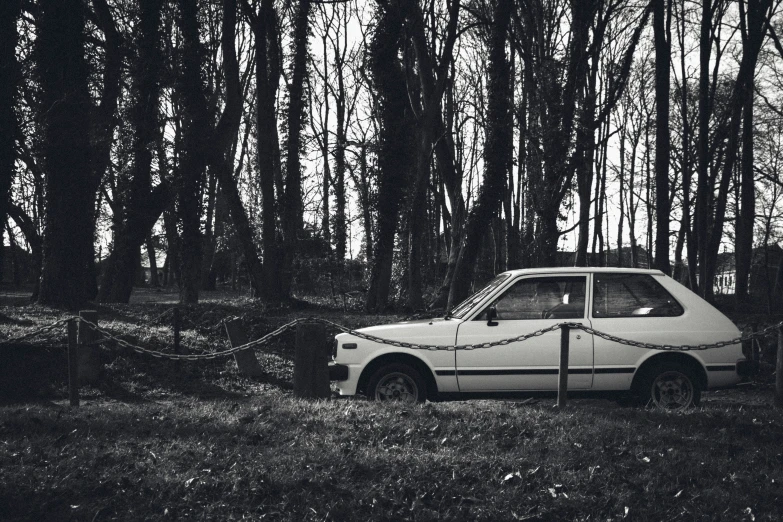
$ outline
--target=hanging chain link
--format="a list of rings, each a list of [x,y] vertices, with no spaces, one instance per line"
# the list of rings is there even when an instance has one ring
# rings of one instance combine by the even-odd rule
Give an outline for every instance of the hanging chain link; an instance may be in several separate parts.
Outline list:
[[[139,346],[119,338],[110,332],[87,320],[79,318],[81,322],[87,325],[94,331],[104,338],[98,343],[104,343],[108,341],[114,341],[117,345],[131,350],[137,353],[148,355],[157,358],[173,360],[185,360],[189,361],[206,360],[211,360],[222,357],[236,354],[238,352],[259,347],[268,343],[303,321],[302,319],[297,319],[286,324],[256,340],[247,343],[242,345],[225,350],[210,353],[200,354],[173,354],[150,349]]]
[[[388,339],[351,329],[329,320],[315,317],[297,318],[256,340],[226,350],[201,354],[173,354],[145,348],[131,343],[92,322],[80,317],[68,317],[20,337],[0,341],[0,346],[20,342],[37,336],[52,330],[74,319],[86,325],[102,337],[91,343],[97,345],[112,341],[117,345],[135,352],[162,359],[195,361],[200,360],[209,360],[232,355],[242,351],[257,348],[266,344],[302,323],[321,323],[334,329],[364,340],[395,347],[415,350],[438,351],[472,350],[485,349],[517,343],[555,331],[565,326],[571,329],[578,329],[608,341],[638,348],[665,351],[700,351],[724,347],[763,337],[783,326],[783,321],[769,326],[763,330],[729,340],[709,344],[687,345],[673,345],[648,343],[615,336],[576,322],[566,322],[554,324],[548,327],[514,337],[484,343],[457,345],[438,345],[417,343]]]
[[[23,341],[28,340],[49,332],[65,324],[73,318],[68,317],[67,318],[61,319],[53,323],[35,330],[19,337],[11,338],[0,341],[0,346],[5,345],[17,344]]]

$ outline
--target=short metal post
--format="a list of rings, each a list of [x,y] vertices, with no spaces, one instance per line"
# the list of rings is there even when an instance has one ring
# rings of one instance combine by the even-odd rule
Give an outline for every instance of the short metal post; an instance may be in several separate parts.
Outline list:
[[[173,334],[174,351],[177,355],[181,353],[180,342],[181,316],[180,309],[175,307],[173,310]]]
[[[78,384],[78,326],[75,319],[71,319],[67,321],[68,343],[68,383],[69,401],[71,406],[79,406],[80,402]]]
[[[564,323],[561,327],[561,343],[558,380],[558,391],[557,406],[560,410],[566,406],[567,396],[569,348],[570,327]]]
[[[776,378],[775,397],[774,404],[776,408],[783,408],[783,328],[778,328],[777,358],[776,363]]]

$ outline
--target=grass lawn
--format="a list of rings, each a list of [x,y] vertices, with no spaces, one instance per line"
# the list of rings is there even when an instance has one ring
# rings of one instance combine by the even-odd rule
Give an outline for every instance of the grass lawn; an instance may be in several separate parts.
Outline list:
[[[0,520],[581,520],[783,520],[783,415],[772,408],[772,389],[762,384],[735,390],[706,393],[701,407],[680,415],[627,407],[596,399],[573,400],[564,412],[554,410],[554,400],[442,402],[410,407],[379,405],[365,400],[341,398],[316,403],[294,399],[289,389],[293,341],[286,337],[258,354],[269,374],[256,380],[237,376],[233,360],[177,363],[153,360],[136,354],[104,353],[106,372],[99,385],[84,388],[81,408],[69,408],[65,394],[64,352],[59,347],[4,349],[0,358]],[[191,324],[183,334],[184,343],[200,351],[225,348],[225,335],[216,321],[230,315],[243,316],[252,339],[289,320],[298,312],[261,310],[250,301],[217,300],[184,311]],[[101,310],[101,324],[146,345],[162,349],[168,341],[167,317],[156,319],[164,310],[148,303]],[[58,316],[58,312],[29,306],[0,307],[3,331],[23,332]],[[319,307],[297,315],[321,315],[355,326],[394,319],[351,315]],[[50,343],[62,342],[62,333],[54,333]]]

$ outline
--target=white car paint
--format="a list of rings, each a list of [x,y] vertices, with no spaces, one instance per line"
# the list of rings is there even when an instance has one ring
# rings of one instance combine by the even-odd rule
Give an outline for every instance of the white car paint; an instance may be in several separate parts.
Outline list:
[[[542,268],[509,271],[502,282],[490,292],[485,292],[464,308],[461,317],[407,322],[364,328],[359,331],[385,339],[432,345],[470,344],[510,338],[563,322],[577,322],[619,337],[656,344],[695,345],[730,340],[739,336],[739,331],[729,319],[691,291],[657,270],[602,268]],[[560,331],[554,331],[532,339],[504,346],[473,350],[437,351],[400,348],[343,334],[338,335],[335,362],[348,367],[348,378],[336,383],[341,395],[355,395],[362,371],[378,357],[394,354],[406,354],[417,358],[430,370],[440,393],[467,392],[498,392],[556,390],[560,342]],[[547,319],[497,320],[497,326],[488,326],[484,311],[490,304],[519,280],[542,276],[584,276],[586,280],[585,313],[580,319]],[[663,352],[617,344],[579,330],[570,331],[569,390],[622,391],[629,389],[636,371],[646,360]],[[643,274],[654,278],[681,306],[683,314],[675,317],[595,317],[593,306],[593,282],[601,274]],[[684,352],[686,357],[693,357],[705,370],[708,388],[728,386],[741,381],[736,369],[736,362],[743,357],[741,345],[733,344],[722,348]],[[638,313],[649,313],[649,309],[639,308]]]

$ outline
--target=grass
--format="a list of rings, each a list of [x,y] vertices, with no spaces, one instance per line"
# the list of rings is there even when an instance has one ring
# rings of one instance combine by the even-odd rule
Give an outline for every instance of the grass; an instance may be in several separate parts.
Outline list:
[[[531,405],[500,401],[432,403],[414,407],[382,407],[364,400],[299,401],[279,389],[233,400],[151,400],[135,403],[96,399],[75,410],[64,406],[64,400],[0,408],[0,518],[7,520],[162,520],[166,519],[405,520],[622,520],[779,520],[783,515],[783,456],[780,445],[783,435],[780,415],[764,408],[707,406],[682,415],[609,406],[599,401],[574,401],[566,412],[556,412],[548,401]]]
[[[357,398],[315,402],[296,400],[290,392],[292,338],[283,338],[258,356],[269,372],[258,380],[239,377],[232,360],[178,363],[154,360],[141,355],[104,352],[107,370],[99,385],[84,388],[81,408],[67,407],[62,348],[20,348],[2,351],[0,410],[0,520],[483,520],[783,520],[783,415],[772,408],[770,386],[706,393],[701,407],[680,415],[620,406],[606,400],[573,400],[564,412],[553,409],[554,400],[443,402],[410,407],[380,405]],[[243,315],[252,339],[299,315],[322,315],[353,326],[388,321],[394,318],[349,315],[322,307],[301,311],[268,311],[247,300],[222,298],[186,310],[185,344],[205,352],[225,347],[225,334],[212,322],[229,315]],[[112,330],[160,349],[168,349],[167,317],[156,320],[163,308],[147,303],[101,310],[101,322]],[[58,316],[56,311],[26,306],[0,308],[5,319],[0,326],[24,331]],[[24,389],[11,396],[9,381]]]

